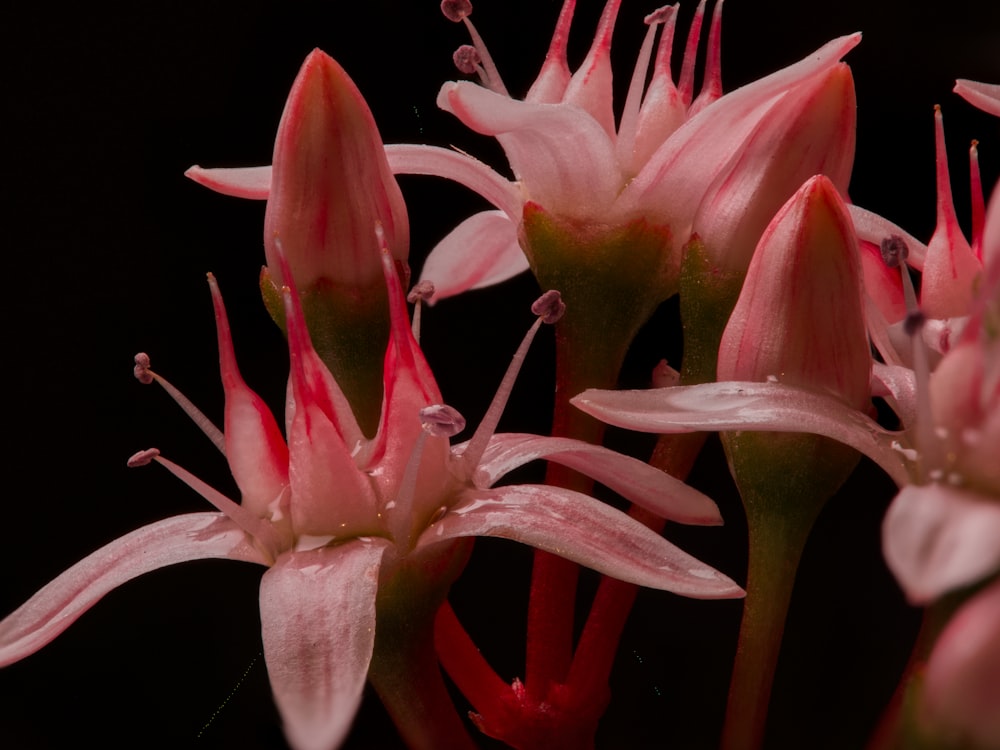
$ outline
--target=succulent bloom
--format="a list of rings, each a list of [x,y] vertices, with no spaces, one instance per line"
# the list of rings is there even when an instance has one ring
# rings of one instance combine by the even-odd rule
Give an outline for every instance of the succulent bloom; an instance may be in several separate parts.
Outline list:
[[[705,79],[700,96],[692,101],[694,65],[705,2],[701,1],[689,35],[679,84],[674,84],[669,67],[675,20],[674,7],[663,7],[645,18],[650,27],[638,57],[617,129],[612,106],[611,36],[621,0],[608,0],[591,48],[580,68],[571,75],[566,60],[566,43],[575,2],[566,0],[545,63],[524,101],[510,97],[478,35],[473,36],[482,85],[470,82],[447,83],[441,90],[437,103],[478,133],[495,136],[506,151],[520,199],[513,205],[496,203],[506,216],[490,211],[469,217],[430,254],[422,276],[436,281],[439,299],[525,269],[528,261],[517,262],[522,206],[537,205],[560,220],[585,227],[624,226],[640,217],[652,226],[668,227],[671,238],[663,252],[674,269],[666,285],[669,294],[676,279],[680,245],[688,239],[697,210],[708,190],[739,168],[740,156],[748,141],[775,146],[801,135],[801,144],[815,143],[816,151],[788,160],[807,170],[788,184],[783,194],[769,197],[770,215],[807,176],[827,168],[844,189],[853,156],[853,116],[845,120],[818,100],[816,84],[860,38],[856,35],[835,40],[799,63],[722,97],[719,58],[722,2],[716,4],[708,46]],[[463,239],[474,231],[491,251],[470,256]],[[663,27],[648,88],[645,83],[658,25]],[[432,154],[427,154],[428,171],[454,177],[431,163]],[[468,23],[469,3],[460,3],[466,11],[454,18]],[[763,182],[782,181],[769,169]],[[850,148],[842,148],[843,134],[850,132]]]
[[[386,249],[381,252],[390,305],[391,335],[385,358],[383,410],[378,432],[371,441],[363,436],[342,391],[314,351],[287,265],[283,292],[291,366],[283,432],[262,400],[247,386],[238,371],[221,296],[211,277],[226,401],[224,430],[220,432],[182,397],[178,398],[226,456],[242,497],[241,504],[229,499],[152,449],[134,455],[129,465],[158,462],[213,504],[218,511],[182,515],[151,524],[108,544],[61,575],[0,623],[0,664],[10,664],[42,648],[110,590],[146,572],[186,560],[223,557],[266,565],[259,592],[265,662],[290,743],[297,748],[331,748],[343,741],[358,706],[375,648],[380,606],[398,607],[398,597],[427,595],[412,592],[414,565],[409,568],[406,588],[391,586],[399,571],[414,561],[428,588],[444,595],[462,560],[462,538],[494,535],[534,545],[622,579],[701,598],[740,597],[742,592],[732,581],[686,554],[639,523],[599,501],[573,491],[541,485],[492,486],[509,471],[536,458],[560,462],[590,476],[657,514],[687,523],[720,524],[718,510],[709,498],[643,463],[586,443],[521,434],[493,435],[518,366],[537,328],[561,315],[558,293],[548,292],[533,308],[538,316],[484,421],[470,441],[451,447],[448,439],[462,430],[465,422],[455,410],[442,404],[439,389],[411,331],[394,263]],[[148,356],[136,357],[136,376],[172,387],[150,369]]]

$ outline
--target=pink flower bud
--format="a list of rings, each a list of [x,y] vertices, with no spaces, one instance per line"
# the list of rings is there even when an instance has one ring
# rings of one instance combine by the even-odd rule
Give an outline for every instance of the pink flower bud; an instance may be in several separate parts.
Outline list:
[[[396,259],[407,259],[409,238],[408,221],[402,195],[390,171],[374,119],[360,92],[338,63],[317,48],[307,57],[292,87],[278,129],[274,150],[272,179],[265,220],[265,253],[271,276],[277,288],[285,283],[277,255],[284,252],[297,286],[304,291],[321,279],[349,285],[369,285],[380,281],[382,273],[379,247],[374,227],[381,222],[387,245]]]
[[[783,383],[837,395],[850,406],[864,410],[869,404],[871,359],[862,304],[862,285],[859,252],[854,229],[845,204],[833,183],[823,175],[810,178],[779,211],[764,232],[750,263],[743,289],[723,334],[718,355],[718,380],[766,381],[773,378]]]

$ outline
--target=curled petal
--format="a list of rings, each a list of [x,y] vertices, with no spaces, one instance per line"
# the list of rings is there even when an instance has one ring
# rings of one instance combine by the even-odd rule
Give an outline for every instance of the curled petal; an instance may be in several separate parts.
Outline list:
[[[430,304],[471,289],[477,289],[503,282],[529,269],[529,264],[518,242],[516,225],[501,211],[485,211],[474,215],[465,220],[436,245],[427,258],[419,279],[433,282],[435,291]]]
[[[515,485],[495,489],[466,491],[449,513],[428,528],[417,541],[418,548],[459,537],[492,536],[522,542],[627,582],[668,591],[694,598],[713,599],[742,597],[745,592],[727,577],[684,552],[645,526],[602,502],[568,489],[536,485]]]
[[[175,516],[138,529],[106,545],[77,563],[47,585],[0,623],[0,666],[6,666],[36,652],[55,638],[107,593],[130,580],[150,571],[189,560],[224,558],[267,564],[262,554],[249,543],[247,535],[222,513],[209,512]]]
[[[195,164],[185,172],[185,176],[214,191],[228,196],[259,200],[266,200],[270,193],[272,169],[270,165],[266,166],[243,168],[221,168],[205,169]]]
[[[716,504],[707,496],[668,474],[645,463],[599,446],[572,439],[543,437],[526,434],[505,433],[492,436],[473,479],[482,486],[489,487],[505,474],[533,460],[542,459],[556,462],[573,469],[603,484],[632,502],[666,519],[682,523],[704,525],[722,525],[722,519]]]
[[[260,589],[261,622],[264,654],[275,700],[282,715],[290,744],[297,750],[328,750],[340,746],[359,707],[373,649],[375,632],[375,601],[381,557],[389,542],[381,539],[356,539],[342,545],[284,555],[263,576]]]
[[[908,483],[910,474],[908,459],[897,449],[901,434],[888,431],[860,412],[848,407],[839,399],[803,389],[772,382],[720,382],[700,385],[637,391],[587,390],[570,400],[577,408],[609,424],[636,430],[664,434],[703,431],[726,431],[743,430],[811,433],[828,437],[850,446],[872,459],[900,485]]]
[[[1000,84],[991,84],[964,79],[957,79],[953,91],[974,106],[990,114],[1000,117]]]
[[[896,577],[911,603],[922,606],[949,591],[972,584],[1000,567],[1000,505],[963,489],[935,483],[921,486],[911,485],[902,489],[890,506],[883,524],[883,550],[889,567]]]
[[[477,193],[516,221],[520,221],[523,200],[516,184],[504,178],[482,162],[466,154],[449,149],[425,145],[393,144],[385,146],[385,153],[391,170],[396,174],[429,175],[443,177],[459,183]]]
[[[578,107],[562,104],[536,104],[510,99],[468,82],[444,84],[438,98],[438,106],[453,114],[469,127],[479,133],[497,137],[505,151],[516,178],[532,191],[526,198],[542,204],[549,210],[569,217],[588,218],[601,213],[614,199],[621,182],[613,144],[604,130],[592,116]]]

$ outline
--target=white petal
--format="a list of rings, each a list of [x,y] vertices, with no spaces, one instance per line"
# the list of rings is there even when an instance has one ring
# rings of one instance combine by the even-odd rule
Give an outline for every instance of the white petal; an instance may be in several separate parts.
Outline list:
[[[984,499],[969,491],[941,484],[905,487],[895,498],[888,511],[883,524],[883,549],[888,565],[912,603],[920,605],[930,602],[951,590],[973,584],[1000,567],[1000,504],[990,498]]]
[[[284,554],[262,578],[260,590],[261,619],[264,654],[275,700],[284,720],[286,736],[295,750],[333,750],[345,739],[360,703],[374,644],[375,626],[375,601],[381,557],[389,542],[381,539],[363,540],[357,539],[338,546]]]
[[[419,279],[433,282],[435,289],[431,304],[468,290],[482,288],[505,281],[529,269],[528,261],[518,242],[516,225],[501,211],[488,211],[475,214],[462,222],[434,247],[426,260]]]
[[[902,438],[902,434],[888,431],[860,412],[848,407],[836,398],[777,383],[722,382],[640,391],[621,391],[587,390],[570,400],[583,411],[609,424],[636,430],[664,434],[703,431],[757,431],[802,432],[826,436],[852,447],[872,459],[900,485],[907,483],[909,476],[907,459],[892,446]]]
[[[603,484],[632,502],[666,519],[686,524],[721,525],[722,519],[715,503],[705,495],[672,476],[643,462],[602,447],[573,439],[544,437],[532,435],[505,433],[494,435],[489,443],[474,477],[477,484],[488,487],[509,471],[533,460],[544,459],[565,465]]]
[[[536,201],[550,211],[568,217],[598,220],[612,202],[621,186],[621,177],[612,142],[600,124],[584,110],[569,104],[537,104],[509,99],[470,82],[446,83],[438,97],[439,106],[455,115],[476,132],[497,137],[505,151],[516,178],[522,183],[527,199]]]
[[[419,548],[457,537],[484,536],[500,537],[528,544],[627,582],[668,591],[694,598],[712,599],[741,597],[745,593],[729,578],[684,552],[645,526],[602,502],[571,490],[541,485],[516,485],[489,490],[468,490],[451,510],[422,534],[417,544]]]
[[[0,623],[0,666],[6,666],[35,652],[53,640],[107,593],[130,580],[153,570],[190,560],[224,558],[267,564],[260,552],[250,545],[246,534],[222,513],[197,513],[172,517],[138,529],[106,545],[77,563],[47,585]]]

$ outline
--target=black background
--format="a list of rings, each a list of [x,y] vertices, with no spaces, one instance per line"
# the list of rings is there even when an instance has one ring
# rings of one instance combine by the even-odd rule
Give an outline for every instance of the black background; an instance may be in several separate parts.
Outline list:
[[[233,490],[223,460],[162,392],[139,386],[130,374],[133,353],[148,350],[156,367],[217,421],[223,409],[205,271],[215,271],[226,296],[244,375],[271,404],[280,404],[288,367],[281,338],[257,297],[263,204],[214,195],[181,176],[188,165],[237,166],[268,163],[283,100],[303,58],[316,45],[338,58],[366,96],[387,142],[453,143],[504,170],[503,155],[491,141],[467,131],[433,104],[439,85],[456,77],[450,54],[467,36],[441,16],[433,0],[288,3],[222,0],[209,4],[88,4],[4,14],[2,217],[4,252],[4,475],[0,612],[8,612],[80,557],[129,530],[172,514],[208,509],[203,501],[159,469],[126,470],[125,458],[152,445],[225,492]],[[259,568],[212,560],[154,573],[111,594],[41,653],[0,672],[0,745],[7,748],[102,747],[285,748],[262,662],[256,596]],[[942,4],[861,0],[816,4],[785,0],[729,0],[724,21],[723,74],[726,91],[796,60],[834,36],[862,29],[865,41],[847,57],[857,80],[859,140],[851,197],[927,240],[934,224],[933,103],[943,105],[959,216],[968,228],[967,146],[978,137],[987,186],[1000,174],[1000,126],[949,92],[956,76],[1000,82],[1000,10],[994,0],[956,0]],[[893,486],[865,463],[822,515],[803,562],[776,684],[769,743],[774,748],[861,747],[894,685],[918,621],[885,571],[878,547],[879,524]],[[600,748],[712,748],[717,740],[739,619],[738,602],[695,602],[645,590],[627,630],[613,682],[614,697],[598,738]],[[476,424],[531,316],[526,309],[536,290],[530,276],[435,307],[425,318],[425,348],[448,400]],[[481,542],[453,597],[471,632],[507,680],[521,674],[529,553],[510,542]],[[482,0],[473,15],[513,93],[523,95],[541,62],[560,4],[554,0]],[[712,442],[692,481],[718,498],[728,525],[722,530],[674,529],[673,540],[742,581],[746,530],[717,445]],[[455,223],[483,205],[468,191],[432,178],[401,178],[410,210],[413,268]],[[544,432],[551,404],[551,342],[545,338],[533,352],[501,428]],[[622,98],[651,3],[625,0],[612,51]],[[669,303],[634,348],[623,382],[640,386],[659,357],[677,357],[677,345],[662,332],[672,315]],[[369,695],[346,747],[374,748],[399,746],[376,697]],[[571,40],[571,64],[583,58],[601,5],[581,0]],[[694,4],[682,9],[674,62]]]

